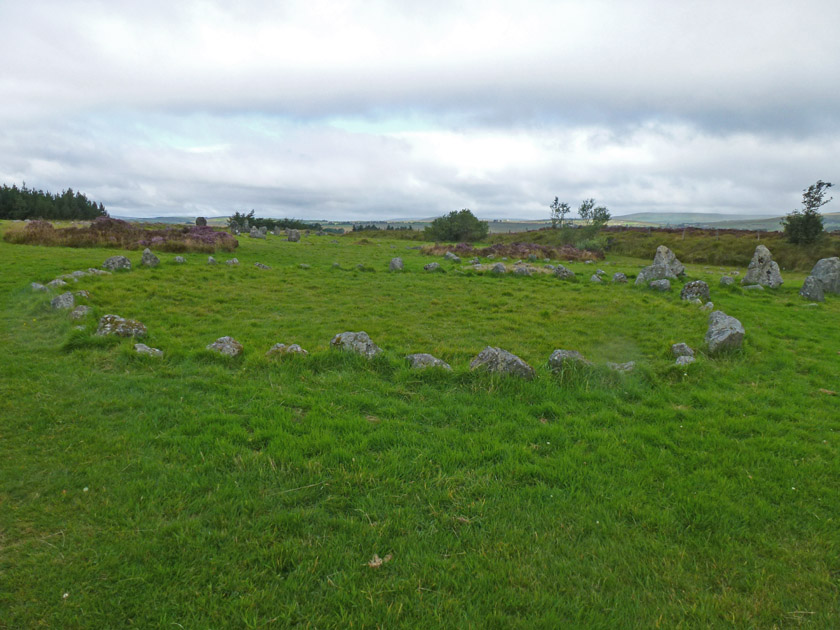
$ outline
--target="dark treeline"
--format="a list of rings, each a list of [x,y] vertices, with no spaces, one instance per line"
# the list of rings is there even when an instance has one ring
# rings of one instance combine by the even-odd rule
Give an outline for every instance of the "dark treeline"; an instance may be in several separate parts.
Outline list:
[[[323,227],[318,223],[305,222],[300,220],[285,218],[281,219],[261,218],[255,216],[255,211],[253,210],[246,214],[237,212],[228,219],[228,226],[235,224],[242,226],[246,223],[250,227],[264,227],[268,230],[272,230],[276,228],[285,229],[313,230],[320,231]]]
[[[371,223],[372,224],[353,224],[352,231],[368,231],[381,230],[382,228],[375,224]],[[404,230],[408,231],[412,231],[413,229],[412,225],[405,226],[401,226],[397,227],[387,224],[384,229],[387,231],[400,231]]]
[[[25,183],[20,187],[3,185],[0,189],[0,219],[22,220],[27,219],[66,220],[84,219],[88,220],[103,216],[108,216],[103,205],[91,201],[83,194],[76,192],[69,188],[60,194],[53,194],[39,190],[27,188]]]

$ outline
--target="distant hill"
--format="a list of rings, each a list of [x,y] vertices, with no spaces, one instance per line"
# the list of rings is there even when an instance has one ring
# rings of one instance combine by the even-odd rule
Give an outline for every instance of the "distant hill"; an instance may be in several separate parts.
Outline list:
[[[772,218],[772,215],[749,215],[745,214],[737,215],[717,213],[691,213],[643,212],[611,217],[611,224],[622,224],[641,223],[664,226],[697,225],[703,223],[764,220]]]

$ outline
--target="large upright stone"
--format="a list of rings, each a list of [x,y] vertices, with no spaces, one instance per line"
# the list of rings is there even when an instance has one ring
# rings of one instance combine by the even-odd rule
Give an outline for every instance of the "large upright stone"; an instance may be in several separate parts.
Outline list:
[[[642,285],[649,284],[652,280],[671,279],[675,279],[679,276],[684,275],[685,271],[684,265],[678,260],[673,252],[667,246],[661,245],[657,248],[654,259],[653,264],[642,269],[637,276],[635,283],[637,285]]]
[[[507,375],[512,375],[531,380],[535,375],[534,369],[519,357],[503,349],[487,346],[470,363],[470,370],[483,369],[492,372]]]
[[[259,239],[265,239],[266,237],[265,233],[261,232],[260,229],[255,226],[252,226],[249,232],[249,237]]]
[[[735,318],[727,315],[721,311],[715,311],[710,314],[708,329],[705,338],[710,353],[715,354],[724,351],[740,348],[745,332],[741,322]]]
[[[330,343],[332,347],[342,350],[356,353],[370,359],[377,355],[383,353],[382,349],[375,345],[366,332],[346,332],[338,334],[332,339]]]
[[[809,275],[819,282],[824,292],[840,294],[840,257],[823,258],[817,262]]]
[[[812,275],[806,278],[799,292],[799,295],[804,298],[814,302],[823,302],[825,299],[822,284]]]
[[[105,260],[102,267],[107,270],[114,271],[123,269],[127,270],[131,270],[131,262],[126,256],[112,256]]]
[[[773,261],[770,251],[763,245],[758,245],[749,264],[747,272],[741,282],[742,285],[752,285],[757,284],[775,289],[779,287],[783,282],[777,263]]]
[[[295,229],[289,229],[287,233],[287,242],[300,242],[300,231]]]
[[[149,248],[145,248],[142,254],[141,263],[144,267],[145,266],[153,267],[158,265],[160,261],[158,257],[153,254]]]
[[[399,257],[396,257],[390,260],[389,267],[389,271],[402,271],[404,268],[403,260]]]
[[[201,227],[202,227],[207,225],[207,221],[205,217],[197,217],[195,221],[195,225]]]

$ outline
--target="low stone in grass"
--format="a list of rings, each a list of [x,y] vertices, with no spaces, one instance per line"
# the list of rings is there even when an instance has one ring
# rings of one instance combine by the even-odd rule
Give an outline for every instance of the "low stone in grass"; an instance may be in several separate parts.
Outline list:
[[[392,258],[389,264],[389,271],[402,271],[404,268],[404,264],[402,258],[398,257],[394,257],[396,258]]]
[[[447,252],[444,254],[444,258],[449,261],[456,263],[460,263],[461,262],[461,258],[451,252]]]
[[[554,271],[554,275],[558,278],[562,280],[571,280],[575,278],[575,273],[569,269],[558,263]]]
[[[184,264],[186,261],[184,257],[182,256],[175,256],[174,261],[174,263],[179,264]]]
[[[225,336],[219,338],[215,341],[207,345],[206,349],[226,356],[235,357],[240,355],[243,350],[243,346],[231,336]]]
[[[435,272],[444,271],[439,263],[433,262],[434,263],[429,263],[423,266],[424,270],[431,272]]]
[[[225,264],[230,265],[237,265],[240,263],[239,262],[237,258],[233,258],[225,261]]]
[[[37,292],[45,292],[48,290],[46,286],[42,284],[36,282],[32,282],[30,285],[31,290]]]
[[[688,365],[696,361],[695,356],[685,355],[684,356],[680,356],[676,358],[675,364],[678,366],[683,366]]]
[[[590,278],[590,281],[594,283],[602,283],[601,277],[597,274],[593,274]]]
[[[625,274],[620,272],[618,272],[613,275],[612,282],[615,283],[627,283],[627,278]]]
[[[78,270],[72,272],[68,275],[76,279],[89,275],[86,271]]]
[[[553,351],[548,360],[548,364],[551,370],[558,371],[569,367],[586,366],[592,365],[579,351],[572,350],[557,349]]]
[[[158,265],[160,261],[158,257],[152,253],[150,249],[147,248],[142,252],[141,263],[143,266],[154,267]]]
[[[146,326],[137,320],[126,319],[114,314],[108,314],[100,318],[97,330],[95,334],[99,336],[115,335],[122,337],[141,337],[146,336],[147,332]]]
[[[513,271],[514,275],[523,276],[532,276],[532,267],[525,265],[517,265]]]
[[[740,321],[733,317],[727,315],[722,311],[715,311],[710,314],[708,329],[705,338],[710,353],[714,354],[729,350],[740,349],[745,333],[744,329]]]
[[[741,282],[742,285],[752,285],[756,284],[769,287],[774,289],[779,287],[783,283],[778,264],[772,260],[771,254],[767,247],[763,245],[758,245],[755,250],[752,260],[749,264],[747,272]]]
[[[712,311],[714,308],[714,303],[710,301],[703,304],[700,308],[700,310],[705,311]]]
[[[281,343],[277,343],[266,352],[267,357],[290,355],[299,354],[304,355],[308,355],[307,351],[297,344],[292,344],[288,345]]]
[[[57,288],[67,286],[67,282],[60,278],[56,278],[48,283],[47,284],[46,286],[50,288]]]
[[[297,266],[301,269],[305,269],[304,270],[312,268],[310,267],[312,266],[306,263],[301,263]],[[362,268],[364,267],[362,264]]]
[[[91,275],[100,275],[98,276],[107,275],[111,275],[111,272],[100,269],[92,268],[90,268],[86,271]]]
[[[730,276],[722,276],[719,282],[720,286],[730,286],[734,285],[734,279]]]
[[[358,354],[370,359],[383,352],[370,338],[366,332],[362,331],[358,332],[346,332],[335,335],[329,344],[334,348]]]
[[[208,259],[207,264],[212,265],[218,264],[217,263],[216,259],[212,256],[209,256]]]
[[[654,280],[649,283],[650,288],[660,291],[670,291],[671,287],[670,281],[666,278],[662,278],[664,279]]]
[[[806,278],[798,294],[802,297],[813,302],[823,302],[825,299],[823,287],[819,280],[812,275]]]
[[[694,351],[691,347],[684,343],[676,343],[671,346],[671,350],[673,357],[694,356]]]
[[[119,255],[110,257],[104,261],[102,267],[107,270],[111,271],[124,270],[131,270],[131,262],[127,257]]]
[[[150,347],[145,344],[141,343],[134,344],[134,349],[138,354],[142,354],[157,358],[161,358],[163,356],[163,352],[159,349]]]
[[[88,299],[90,299],[91,295],[87,290],[78,290],[80,291],[76,291],[74,295],[79,298]]]
[[[503,349],[487,346],[470,363],[470,370],[483,369],[495,373],[506,375],[512,375],[527,379],[533,379],[535,375],[534,369],[519,357]]]
[[[764,290],[764,286],[760,284],[750,284],[752,285],[748,285],[742,286],[742,289],[746,290],[755,291],[762,291]]]
[[[84,305],[77,306],[70,312],[69,317],[74,320],[82,319],[88,315],[93,309],[90,306]]]
[[[451,366],[445,362],[437,358],[430,354],[424,353],[409,354],[406,357],[412,369],[422,369],[432,367],[438,367],[451,371]]]
[[[482,264],[479,258],[474,258],[469,261],[469,264],[474,265]]]
[[[257,262],[253,264],[257,269],[267,270],[271,269],[271,267],[262,263]]]
[[[635,361],[628,361],[630,362],[620,363],[608,362],[606,365],[610,370],[622,372],[629,372],[634,370],[636,366]]]
[[[700,280],[696,280],[686,283],[683,287],[680,294],[680,298],[683,300],[701,300],[701,303],[708,301],[710,296],[710,292],[708,284],[704,281]]]
[[[51,305],[53,309],[70,309],[74,307],[75,303],[74,296],[72,292],[66,292],[54,297],[51,301]]]
[[[503,263],[499,262],[500,263],[496,263],[491,267],[490,272],[494,274],[501,275],[506,273],[507,269]]]

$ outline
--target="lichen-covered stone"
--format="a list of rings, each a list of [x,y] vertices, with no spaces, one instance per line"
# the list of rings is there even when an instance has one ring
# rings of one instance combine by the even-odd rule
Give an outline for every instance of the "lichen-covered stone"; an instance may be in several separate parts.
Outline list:
[[[627,278],[625,274],[620,272],[618,272],[613,275],[612,280],[613,283],[627,283]]]
[[[186,260],[183,256],[175,256],[174,261],[174,263],[179,264],[183,264],[187,261]]]
[[[226,356],[235,357],[240,355],[243,350],[242,344],[230,336],[225,336],[219,338],[215,341],[207,345],[206,349]]]
[[[424,353],[409,354],[406,357],[412,369],[422,369],[432,367],[438,367],[446,370],[450,370],[452,369],[450,365],[442,360],[437,358],[430,354]]]
[[[346,332],[338,334],[332,339],[330,343],[332,347],[342,350],[357,353],[369,359],[383,352],[370,338],[366,332],[361,331],[359,332]]]
[[[52,308],[57,309],[70,309],[74,307],[75,303],[75,299],[73,293],[68,291],[59,295],[55,297],[51,300],[51,304]]]
[[[671,287],[670,281],[666,278],[654,280],[649,283],[650,288],[660,291],[670,291]]]
[[[100,336],[113,335],[124,337],[141,337],[146,336],[147,332],[146,326],[137,320],[126,319],[114,314],[108,314],[100,318],[96,334]]]
[[[141,263],[144,267],[145,266],[153,267],[158,265],[160,261],[158,257],[152,253],[150,249],[147,248],[142,252]]]
[[[389,271],[402,271],[404,268],[404,264],[402,258],[398,257],[394,257],[396,258],[392,258],[389,264]]]
[[[238,265],[239,263],[238,259],[237,258],[233,258],[225,261],[225,264],[230,265]]]
[[[679,276],[684,275],[685,271],[684,265],[678,260],[673,252],[667,246],[662,245],[657,248],[653,262],[653,264],[642,269],[637,276],[635,283],[637,285],[649,284],[652,280],[671,279],[675,279]]]
[[[770,251],[763,245],[758,245],[749,264],[747,272],[741,282],[742,285],[752,285],[756,284],[775,289],[779,287],[783,283],[778,264],[773,261]]]
[[[494,274],[501,275],[506,273],[507,269],[503,263],[499,262],[500,263],[496,263],[491,267],[490,272]]]
[[[811,272],[810,277],[814,277],[820,284],[824,292],[835,294],[840,294],[840,257],[823,258],[817,262]]]
[[[481,351],[470,363],[470,370],[484,369],[490,372],[508,375],[512,375],[531,380],[535,375],[534,369],[519,357],[503,349],[488,346]]]
[[[558,264],[554,271],[554,275],[558,278],[562,280],[570,280],[575,278],[575,273],[562,265]]]
[[[607,362],[607,367],[613,371],[628,372],[635,370],[636,365],[635,361],[628,361],[630,362],[621,363]]]
[[[42,284],[35,282],[30,283],[30,287],[32,291],[41,292],[45,292],[48,290],[46,286]]]
[[[424,266],[424,270],[432,272],[436,272],[441,271],[443,270],[440,264],[436,262],[432,262],[434,263],[429,263],[425,265]]]
[[[159,349],[150,347],[145,344],[139,343],[134,345],[134,349],[138,354],[142,354],[150,356],[157,358],[161,358],[163,356],[163,352]]]
[[[695,362],[695,357],[690,355],[684,355],[676,358],[675,364],[678,366],[683,366],[688,365]]]
[[[208,259],[207,264],[212,265],[218,264],[217,263],[216,259],[212,256],[209,256]]]
[[[461,262],[461,258],[451,252],[446,252],[444,255],[444,259],[455,263],[459,263]]]
[[[267,270],[271,269],[271,267],[262,263],[258,262],[257,262],[253,264],[257,269]]]
[[[85,317],[93,310],[91,306],[84,305],[77,306],[70,312],[69,317],[74,320],[82,319]]]
[[[110,257],[104,261],[102,267],[107,270],[111,271],[122,270],[131,270],[131,262],[127,257],[119,255]]]
[[[799,292],[800,296],[813,302],[823,302],[825,299],[823,287],[820,281],[815,276],[811,275],[806,278]]]
[[[557,349],[553,351],[548,360],[548,364],[551,370],[558,371],[568,367],[573,367],[583,365],[588,366],[592,364],[579,352],[574,350]]]
[[[715,354],[724,351],[737,349],[741,347],[745,332],[743,326],[740,321],[733,317],[727,315],[721,311],[713,311],[709,317],[709,324],[705,339],[710,353]]]
[[[64,280],[60,278],[57,278],[49,282],[45,285],[50,288],[57,288],[67,286],[68,283]]]
[[[694,351],[691,347],[684,343],[676,343],[671,346],[671,352],[674,357],[689,356],[694,356]]]
[[[700,279],[686,283],[683,287],[680,294],[681,300],[692,300],[696,299],[701,300],[701,303],[708,301],[710,297],[710,290],[708,284]]]
[[[289,229],[287,232],[287,242],[299,242],[301,237],[299,230],[293,229]]]
[[[288,345],[281,343],[277,343],[266,352],[267,357],[299,354],[302,355],[308,355],[307,351],[297,344],[292,344]]]

